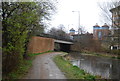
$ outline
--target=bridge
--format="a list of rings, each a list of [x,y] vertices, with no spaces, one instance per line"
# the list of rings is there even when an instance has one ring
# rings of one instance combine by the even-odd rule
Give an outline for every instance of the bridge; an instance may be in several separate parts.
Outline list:
[[[71,48],[71,45],[75,44],[73,42],[73,40],[67,38],[54,36],[53,35],[45,34],[41,34],[33,37],[32,38],[29,45],[28,51],[31,53],[38,53],[52,50],[57,51],[59,51],[70,52]]]
[[[74,43],[72,42],[60,40],[56,40],[55,38],[54,43],[54,49],[55,51],[59,51],[70,52],[70,46]]]
[[[69,44],[73,44],[73,42],[66,41],[60,40],[56,40],[55,38],[54,42],[57,43]]]
[[[40,34],[35,36],[45,37],[50,38],[52,38],[58,40],[62,40],[68,42],[66,41],[73,42],[73,40],[68,37],[64,36],[58,36],[49,34],[43,33]]]

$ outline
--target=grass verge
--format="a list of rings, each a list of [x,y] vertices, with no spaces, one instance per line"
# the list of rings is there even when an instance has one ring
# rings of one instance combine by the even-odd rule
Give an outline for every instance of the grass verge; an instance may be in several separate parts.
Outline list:
[[[63,73],[64,71],[65,76],[69,79],[84,79],[93,80],[97,77],[92,75],[91,75],[87,73],[83,70],[82,70],[76,66],[73,66],[69,61],[65,60],[64,59],[62,56],[58,55],[53,58],[55,59],[53,59],[56,64]]]
[[[29,54],[29,56],[33,56],[40,55],[46,53],[55,52],[51,50],[49,51],[44,52],[40,53],[37,53]]]
[[[85,55],[98,56],[103,57],[116,59],[120,59],[120,56],[116,55],[107,54],[103,53],[105,54],[101,53],[97,53],[93,52],[94,53],[90,52],[84,52],[81,54]]]
[[[32,65],[32,62],[34,58],[32,57],[30,57],[29,60],[23,60],[23,63],[19,65],[17,69],[8,74],[8,79],[21,79],[26,73],[27,75],[27,73],[29,69]]]
[[[14,70],[6,76],[2,78],[4,79],[2,80],[9,79],[20,79],[25,75],[29,72],[28,71],[32,65],[32,63],[36,55],[38,55],[46,53],[52,52],[54,51],[48,51],[46,52],[40,53],[28,54],[28,59],[24,59],[22,63],[18,66],[18,68]]]

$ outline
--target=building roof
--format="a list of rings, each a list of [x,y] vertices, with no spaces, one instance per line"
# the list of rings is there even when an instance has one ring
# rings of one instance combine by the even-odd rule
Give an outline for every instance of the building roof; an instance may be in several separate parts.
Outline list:
[[[115,11],[116,9],[120,9],[120,5],[115,8],[110,9],[111,12]]]
[[[106,23],[101,27],[109,27]]]
[[[75,31],[72,27],[70,30],[71,31]]]
[[[96,22],[96,25],[92,27],[100,27]]]

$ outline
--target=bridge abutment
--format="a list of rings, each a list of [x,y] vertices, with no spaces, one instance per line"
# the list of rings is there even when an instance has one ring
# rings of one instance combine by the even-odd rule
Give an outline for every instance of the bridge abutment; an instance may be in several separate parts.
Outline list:
[[[40,53],[53,50],[55,51],[59,51],[70,52],[71,46],[73,43],[71,42],[61,40],[57,40],[52,38],[43,37],[36,36],[32,37],[30,43],[29,41],[28,52],[31,53]]]

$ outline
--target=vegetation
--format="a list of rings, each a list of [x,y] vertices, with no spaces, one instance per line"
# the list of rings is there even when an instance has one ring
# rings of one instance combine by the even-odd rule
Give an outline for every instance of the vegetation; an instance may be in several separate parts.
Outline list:
[[[94,40],[91,36],[93,35],[90,34],[89,33],[87,37],[87,33],[85,37],[83,35],[83,39],[81,35],[81,39],[78,39],[77,42],[74,43],[74,45],[72,45],[72,49],[76,51],[81,51],[79,52],[88,51],[95,52],[99,52],[103,49],[100,48],[102,48],[101,44],[99,40]]]
[[[28,56],[34,56],[46,53],[53,52],[52,49],[51,51],[41,52],[43,53],[37,53],[31,54]]]
[[[32,36],[42,32],[44,32],[45,24],[44,22],[43,24],[43,18],[49,20],[50,18],[51,11],[54,11],[55,8],[51,2],[47,0],[43,0],[39,2],[2,2],[2,10],[1,8],[2,14],[2,33],[3,36],[2,41],[3,41],[2,44],[3,56],[2,54],[3,60],[2,67],[3,72],[2,72],[3,77],[7,77],[9,73],[16,71],[20,68],[19,66],[23,65],[24,67],[24,61],[27,66],[27,62],[28,64],[27,60],[25,61],[29,56],[27,54],[27,48],[29,41],[31,37]]]
[[[120,4],[119,0],[110,0],[109,2],[105,1],[106,2],[100,2],[102,3],[98,2],[98,5],[101,11],[100,15],[102,18],[103,16],[102,21],[105,22],[109,23],[110,26],[112,19],[111,9],[113,9],[119,6],[120,6]],[[119,9],[117,9],[116,13],[119,13]],[[117,23],[116,26],[118,26]]]
[[[114,50],[111,51],[113,52],[112,54],[108,53],[99,53],[86,51],[82,52],[82,54],[87,55],[98,56],[110,58],[116,59],[120,59],[120,56],[118,55],[119,52],[120,54],[120,51],[116,50],[116,51]],[[115,53],[118,53],[117,54],[115,54],[114,53],[114,51],[116,52]]]
[[[119,43],[120,39],[120,12],[119,14],[120,8],[120,1],[118,0],[111,0],[108,2],[98,3],[98,4],[100,8],[102,13],[100,14],[104,19],[101,18],[103,22],[105,22],[109,23],[110,26],[112,30],[109,31],[111,31],[110,36],[106,37],[105,41],[107,41],[106,44],[107,42],[109,46],[115,46],[116,48],[117,44],[119,48],[120,44],[120,41]],[[120,56],[120,51],[119,54]]]
[[[20,64],[18,68],[7,74],[7,76],[3,77],[3,81],[5,79],[22,79],[23,76],[27,73],[28,73],[28,71],[32,65],[32,63],[36,55],[39,55],[51,52],[54,52],[52,51],[45,51],[47,52],[40,53],[28,54],[29,58],[23,60],[23,63]]]
[[[13,71],[9,73],[5,76],[3,76],[3,80],[10,79],[10,80],[15,79],[21,79],[28,71],[32,65],[32,62],[34,58],[33,56],[30,56],[29,59],[24,59],[22,63],[20,64],[19,64],[18,68],[13,70]]]
[[[83,70],[82,70],[76,66],[73,66],[69,61],[65,60],[64,60],[62,56],[58,55],[59,56],[54,57],[54,60],[56,64],[61,70],[63,73],[64,71],[65,76],[69,79],[82,79],[95,80],[96,76],[91,75],[87,73]]]
[[[59,38],[63,39],[61,40],[68,39],[69,41],[70,37],[66,32],[64,28],[65,28],[64,25],[61,24],[57,27],[59,28],[54,28],[54,27],[50,29],[49,33],[48,31],[49,34],[54,36],[58,38]]]

